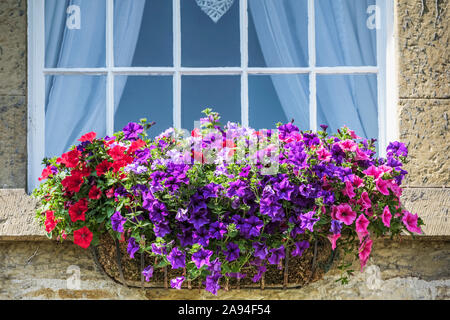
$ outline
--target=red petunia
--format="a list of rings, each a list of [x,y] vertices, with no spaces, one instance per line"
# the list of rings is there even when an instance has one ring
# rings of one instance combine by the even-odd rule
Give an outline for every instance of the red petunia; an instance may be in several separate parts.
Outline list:
[[[96,134],[95,132],[90,132],[84,135],[79,139],[78,140],[78,141],[83,142],[87,141],[92,142],[94,138],[95,140]]]
[[[112,164],[113,172],[116,173],[123,167],[133,162],[133,157],[126,155],[124,155],[121,159],[116,161]]]
[[[100,176],[106,173],[112,166],[112,165],[108,160],[104,160],[96,166],[97,176]]]
[[[60,163],[64,164],[69,168],[74,168],[78,165],[80,156],[81,156],[81,152],[76,149],[73,150],[68,152],[61,155],[61,157],[57,159],[57,162]]]
[[[50,174],[54,174],[53,173],[50,166],[46,166],[48,167],[44,168],[41,174],[41,177],[38,178],[39,181],[41,181],[48,178]]]
[[[88,248],[93,238],[93,233],[85,226],[75,231],[74,231],[73,235],[74,239],[74,243],[85,249]]]
[[[61,181],[61,183],[63,186],[66,192],[79,192],[80,188],[84,181],[83,182],[83,177],[79,172],[75,172],[70,176],[68,176]]]
[[[95,185],[90,189],[89,194],[89,199],[93,199],[96,200],[100,199],[102,195],[102,191]]]
[[[125,147],[117,145],[111,149],[106,152],[116,161],[120,160],[125,156],[124,152],[126,151],[126,147]]]
[[[74,222],[78,220],[85,221],[85,213],[87,212],[88,208],[88,202],[86,198],[82,198],[76,203],[70,207],[68,211],[72,222]]]
[[[107,198],[112,198],[114,195],[114,191],[115,191],[113,187],[109,189],[108,189],[105,194]]]
[[[49,210],[47,211],[46,212],[46,217],[45,224],[46,232],[49,233],[55,228],[58,222],[55,218],[54,215],[54,211]]]
[[[133,141],[128,150],[128,153],[131,153],[135,151],[140,149],[141,148],[147,144],[143,141],[144,140],[139,139],[135,141]]]
[[[89,169],[84,163],[83,166],[81,169],[76,169],[72,170],[71,174],[78,174],[82,177],[88,177],[90,175],[91,171],[90,167]]]

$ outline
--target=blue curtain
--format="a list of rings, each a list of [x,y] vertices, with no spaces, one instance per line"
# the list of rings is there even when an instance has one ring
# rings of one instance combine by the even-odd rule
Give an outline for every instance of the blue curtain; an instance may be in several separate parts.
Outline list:
[[[374,4],[374,0],[320,0],[315,2],[316,36],[316,66],[349,66],[376,65],[376,30],[370,29],[366,26],[368,6]],[[353,129],[361,136],[374,137],[378,136],[377,115],[377,89],[376,77],[372,75],[318,75],[317,80],[317,102],[318,124],[328,124],[333,132],[344,124]],[[297,13],[307,11],[307,0],[249,0],[249,7],[266,64],[272,67],[302,67],[308,65],[308,44],[304,37],[308,25],[292,18]],[[307,82],[301,80],[300,76],[285,77],[274,75],[272,81],[283,109],[288,119],[294,118],[301,129],[309,129],[309,87]]]
[[[46,19],[45,24],[46,53],[45,62],[46,67],[57,68],[71,68],[104,67],[106,60],[106,40],[105,36],[106,14],[106,2],[102,0],[73,0],[69,1],[53,0],[47,0],[45,6]],[[71,145],[76,143],[76,139],[85,132],[96,131],[100,137],[106,134],[106,80],[104,76],[60,75],[47,77],[46,84],[46,115],[45,131],[46,149],[45,154],[50,157],[66,152]],[[121,43],[120,47],[115,46],[115,60],[122,64],[130,64],[134,53],[141,23],[145,0],[123,0],[115,2],[114,19],[114,25],[115,43]],[[66,27],[66,10],[69,5],[76,5],[80,7],[80,29],[70,29]],[[126,81],[126,77],[119,77],[115,84],[116,108]]]

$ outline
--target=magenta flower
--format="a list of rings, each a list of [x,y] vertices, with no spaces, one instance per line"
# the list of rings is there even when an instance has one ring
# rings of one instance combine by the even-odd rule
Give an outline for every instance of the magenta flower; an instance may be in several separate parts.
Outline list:
[[[341,236],[341,234],[331,234],[333,235],[329,235],[328,238],[330,241],[332,245],[332,250],[335,250],[336,246],[337,239],[338,240]]]
[[[361,214],[356,221],[356,231],[359,233],[368,233],[367,228],[369,224],[369,220],[363,215],[365,214]]]
[[[356,202],[360,205],[361,205],[362,209],[366,209],[371,208],[371,206],[372,204],[367,192],[365,191],[361,194],[361,198]]]
[[[336,219],[343,222],[343,223],[347,225],[351,225],[356,218],[356,214],[357,213],[352,210],[351,206],[345,203],[340,205],[336,207]]]
[[[343,191],[343,194],[347,196],[351,199],[355,197],[354,189],[352,183],[350,181],[346,181],[345,183],[345,187]]]
[[[379,179],[384,173],[383,170],[380,169],[373,165],[367,169],[363,171],[363,173],[369,176],[373,176],[375,180]]]
[[[320,161],[324,161],[329,162],[331,158],[331,153],[327,150],[324,148],[320,148],[317,152],[318,158]]]
[[[368,239],[362,243],[359,249],[359,256],[361,268],[361,273],[369,258],[372,247],[373,241],[370,239]]]
[[[389,182],[385,180],[381,179],[378,179],[376,182],[376,188],[381,194],[385,195],[389,195],[389,191],[388,188]]]
[[[384,225],[389,228],[390,227],[390,223],[392,216],[391,212],[390,211],[388,206],[386,205],[383,211],[381,218]]]
[[[403,216],[402,221],[408,230],[411,232],[420,233],[418,234],[422,233],[422,230],[417,226],[418,220],[418,216],[416,213],[415,215],[407,211],[404,211],[404,215]]]
[[[355,152],[357,148],[357,144],[352,140],[348,139],[339,143],[339,145],[343,151],[348,151]]]

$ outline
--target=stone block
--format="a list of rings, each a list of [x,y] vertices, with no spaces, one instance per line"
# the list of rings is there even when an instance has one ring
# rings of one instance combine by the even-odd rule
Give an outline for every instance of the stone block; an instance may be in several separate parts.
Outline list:
[[[0,188],[24,188],[26,183],[27,153],[26,147],[27,145],[27,121],[26,100],[24,96],[0,96],[0,184]]]
[[[399,102],[400,106],[399,110],[400,118],[400,140],[406,144],[409,150],[408,157],[410,161],[405,168],[409,173],[406,177],[404,184],[418,186],[435,186],[450,185],[450,128],[449,124],[450,108],[450,100],[438,99],[431,100],[425,99],[401,99]]]
[[[2,0],[0,3],[0,95],[26,95],[27,71],[27,17],[26,0]]]
[[[399,97],[418,98],[450,98],[450,75],[448,68],[450,61],[450,53],[448,46],[450,34],[449,27],[450,22],[448,1],[426,0],[418,1],[397,1],[397,19],[399,60]]]

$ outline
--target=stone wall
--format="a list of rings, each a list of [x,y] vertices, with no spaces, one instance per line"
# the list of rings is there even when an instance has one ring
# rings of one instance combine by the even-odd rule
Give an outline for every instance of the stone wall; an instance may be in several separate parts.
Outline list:
[[[89,251],[69,243],[57,243],[48,240],[31,242],[17,241],[0,243],[0,299],[212,299],[450,299],[450,241],[441,239],[433,240],[411,240],[405,239],[401,242],[382,239],[375,242],[371,259],[363,274],[359,270],[359,261],[354,262],[355,275],[346,286],[334,281],[339,278],[339,271],[334,266],[322,280],[299,289],[277,290],[254,290],[244,289],[219,292],[217,297],[203,290],[195,289],[191,290],[131,289],[115,283],[98,270]],[[79,270],[80,287],[73,287],[75,282],[70,280],[74,275],[74,270]]]
[[[113,282],[96,269],[89,252],[69,243],[60,244],[47,240],[42,240],[42,232],[33,222],[34,204],[23,190],[26,186],[27,86],[27,35],[26,0],[0,0],[0,299],[207,299],[215,297],[206,292],[127,289]],[[427,235],[450,235],[449,214],[450,210],[449,125],[450,106],[449,67],[449,0],[397,0],[396,5],[396,16],[398,36],[399,98],[398,113],[400,139],[408,145],[410,152],[410,162],[406,168],[410,173],[405,183],[412,187],[404,191],[403,201],[410,210],[420,214],[428,225],[423,229]],[[393,242],[386,240],[377,241],[369,265],[363,273],[357,272],[348,285],[342,286],[336,283],[337,269],[332,269],[323,280],[300,289],[290,290],[242,290],[219,294],[219,299],[414,299],[450,299],[450,238],[424,238],[412,241]],[[81,274],[81,289],[68,289],[67,284],[69,266],[77,266]]]
[[[26,0],[1,0],[0,5],[0,188],[25,188],[27,156],[26,152],[27,130],[27,107],[26,103],[27,85],[27,27]]]

